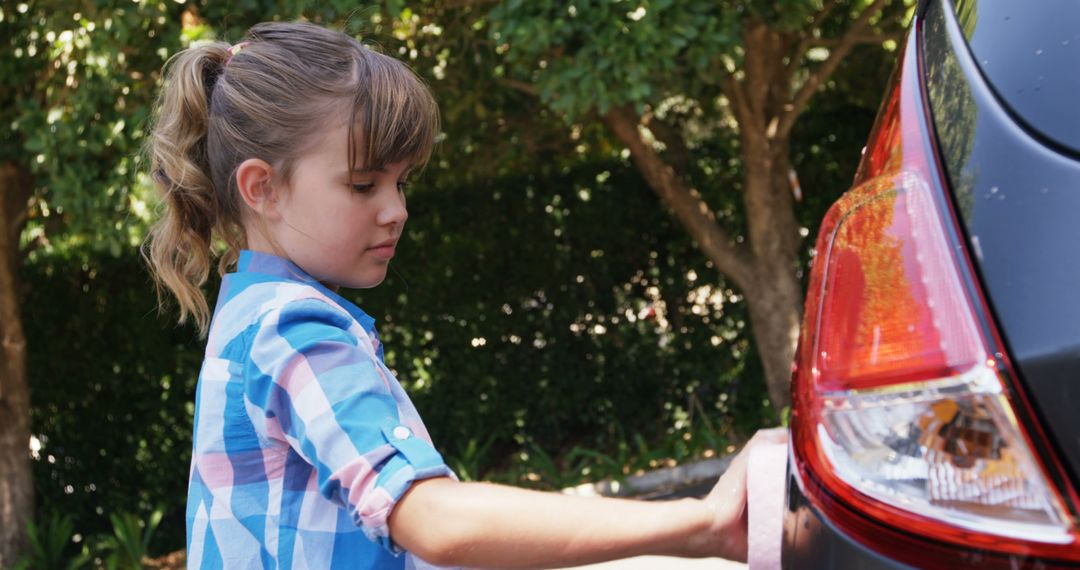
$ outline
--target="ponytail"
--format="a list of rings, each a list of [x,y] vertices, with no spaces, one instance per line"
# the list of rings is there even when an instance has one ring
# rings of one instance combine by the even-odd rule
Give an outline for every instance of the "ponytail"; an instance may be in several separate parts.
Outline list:
[[[178,53],[167,63],[164,84],[156,104],[157,116],[148,145],[151,177],[162,198],[164,213],[150,231],[142,249],[143,258],[149,265],[157,287],[159,307],[163,306],[163,292],[166,288],[177,298],[181,324],[192,318],[201,335],[205,336],[210,318],[210,310],[200,287],[207,281],[211,260],[211,241],[219,210],[211,176],[207,145],[210,103],[214,85],[221,74],[229,53],[229,44],[214,43],[191,48]]]

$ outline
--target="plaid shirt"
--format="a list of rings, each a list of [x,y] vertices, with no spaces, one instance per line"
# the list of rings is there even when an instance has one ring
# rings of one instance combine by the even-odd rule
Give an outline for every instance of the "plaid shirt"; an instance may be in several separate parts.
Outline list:
[[[389,535],[388,517],[396,502],[414,481],[429,477],[454,476],[435,449],[417,411],[385,363],[372,318],[285,259],[243,249],[236,272],[224,276],[210,330],[196,395],[193,446],[187,509],[188,568],[422,568],[430,566],[412,555],[403,556]]]

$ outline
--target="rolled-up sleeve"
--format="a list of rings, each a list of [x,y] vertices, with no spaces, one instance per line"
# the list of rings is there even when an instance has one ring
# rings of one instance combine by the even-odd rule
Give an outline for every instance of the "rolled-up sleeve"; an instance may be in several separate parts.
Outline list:
[[[390,538],[387,518],[398,500],[415,481],[436,476],[454,476],[438,452],[403,421],[395,392],[401,389],[384,365],[378,362],[369,338],[348,313],[320,299],[295,300],[267,313],[249,338],[252,369],[245,375],[245,397],[263,417],[252,419],[258,431],[267,438],[285,442],[315,468],[319,495],[345,509],[368,537],[396,553],[401,551]]]

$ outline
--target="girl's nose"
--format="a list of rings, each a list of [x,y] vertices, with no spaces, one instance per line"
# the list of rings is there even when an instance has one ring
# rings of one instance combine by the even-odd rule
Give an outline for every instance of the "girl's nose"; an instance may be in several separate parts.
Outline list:
[[[384,193],[385,198],[380,205],[376,220],[379,225],[395,225],[404,224],[408,217],[405,198],[404,194],[395,186]]]

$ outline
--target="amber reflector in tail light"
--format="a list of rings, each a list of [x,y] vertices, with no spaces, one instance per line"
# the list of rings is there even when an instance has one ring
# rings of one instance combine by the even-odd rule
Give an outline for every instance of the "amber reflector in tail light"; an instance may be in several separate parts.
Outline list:
[[[897,75],[853,189],[826,216],[817,244],[793,389],[793,441],[800,475],[811,501],[842,529],[870,547],[922,568],[944,562],[943,553],[982,553],[1000,553],[999,562],[1020,555],[1079,561],[1075,528],[1061,493],[1035,453],[1007,389],[1010,372],[979,316],[984,304],[964,279],[971,271],[939,184],[917,78],[914,41],[904,53],[904,71]]]

